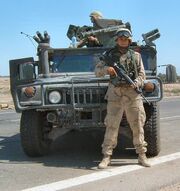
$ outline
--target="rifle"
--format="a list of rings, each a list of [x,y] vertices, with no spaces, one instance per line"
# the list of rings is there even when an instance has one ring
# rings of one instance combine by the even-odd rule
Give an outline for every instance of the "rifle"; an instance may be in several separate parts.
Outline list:
[[[127,26],[124,24],[121,25],[113,26],[101,29],[96,30],[92,30],[85,32],[81,32],[81,34],[84,38],[85,37],[98,34],[101,33],[115,32],[116,31],[121,28],[125,28]]]
[[[143,94],[142,91],[142,89],[138,88],[134,82],[125,72],[122,68],[117,65],[117,63],[113,63],[111,66],[113,67],[116,72],[118,76],[118,77],[122,78],[129,84],[133,86],[135,91],[139,94],[140,94],[143,99],[144,97],[144,99],[150,106],[150,103]]]

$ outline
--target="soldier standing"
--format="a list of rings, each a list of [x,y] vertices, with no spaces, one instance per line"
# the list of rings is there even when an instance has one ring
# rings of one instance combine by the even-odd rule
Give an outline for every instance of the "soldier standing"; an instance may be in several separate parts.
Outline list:
[[[115,62],[123,66],[127,73],[135,83],[137,87],[142,87],[144,83],[145,77],[145,73],[143,63],[140,54],[129,49],[129,45],[131,44],[132,40],[132,36],[131,31],[125,28],[120,28],[116,33],[116,45],[112,50],[105,52],[104,59],[101,63],[97,64],[95,72],[98,77],[108,74],[110,75],[110,81],[107,92],[105,98],[108,102],[107,107],[107,114],[105,120],[106,129],[102,146],[103,159],[98,166],[100,169],[104,169],[110,164],[110,160],[113,153],[113,149],[116,147],[119,128],[123,113],[125,112],[127,120],[129,124],[133,134],[133,143],[135,148],[138,155],[138,163],[146,167],[150,167],[150,165],[145,154],[147,150],[147,144],[144,140],[144,129],[143,129],[146,117],[145,113],[142,99],[140,95],[136,92],[132,86],[126,83],[123,79],[119,80],[116,76],[116,72],[112,66],[110,65],[109,61]]]

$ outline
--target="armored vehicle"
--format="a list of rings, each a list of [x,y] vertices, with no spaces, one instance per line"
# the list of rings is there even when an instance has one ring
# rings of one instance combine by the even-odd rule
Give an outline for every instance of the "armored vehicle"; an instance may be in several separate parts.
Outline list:
[[[29,156],[33,157],[40,156],[47,154],[53,141],[59,136],[70,130],[82,129],[80,130],[104,129],[104,120],[106,113],[106,101],[104,98],[108,85],[109,79],[108,75],[102,78],[96,77],[94,73],[95,65],[98,63],[103,52],[110,49],[112,47],[102,47],[72,48],[50,48],[47,32],[43,36],[39,33],[37,33],[40,38],[35,40],[39,43],[38,48],[38,61],[32,57],[10,60],[10,77],[11,91],[16,111],[21,113],[20,129],[21,143],[25,153]],[[139,45],[135,42],[132,43],[131,48],[139,52],[142,56],[147,77],[145,84],[145,88],[142,89],[142,93],[147,100],[143,99],[147,117],[145,125],[145,139],[148,143],[147,152],[149,156],[155,156],[160,152],[159,106],[158,102],[162,99],[162,81],[156,76],[157,72],[156,47],[152,41],[159,37],[159,33],[157,29],[143,35],[144,45]],[[121,132],[129,130],[125,114],[121,123]]]

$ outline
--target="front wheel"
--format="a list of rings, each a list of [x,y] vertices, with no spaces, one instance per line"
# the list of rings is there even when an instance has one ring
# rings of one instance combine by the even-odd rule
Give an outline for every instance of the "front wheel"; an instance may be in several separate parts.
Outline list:
[[[21,143],[24,151],[27,155],[31,157],[35,157],[42,156],[48,153],[51,144],[51,140],[50,140],[46,137],[47,131],[47,122],[45,118],[46,116],[44,112],[38,112],[34,110],[31,110],[27,111],[23,111],[21,116],[20,129]]]
[[[160,150],[160,125],[159,108],[159,104],[155,102],[156,103],[152,103],[149,107],[149,105],[145,105],[146,116],[146,120],[144,128],[145,137],[145,141],[146,141],[148,145],[147,148],[147,155],[151,157],[156,156],[159,154]]]

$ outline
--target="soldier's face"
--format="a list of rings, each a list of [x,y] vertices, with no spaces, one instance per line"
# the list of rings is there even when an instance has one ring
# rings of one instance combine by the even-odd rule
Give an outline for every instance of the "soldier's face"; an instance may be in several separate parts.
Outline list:
[[[117,44],[121,47],[128,47],[129,45],[129,39],[127,37],[123,36],[122,37],[118,37],[117,40]]]
[[[90,19],[93,24],[95,21],[95,20],[100,19],[99,16],[93,15],[95,16],[91,16]]]
[[[94,17],[92,16],[90,18],[92,24],[94,21]]]

